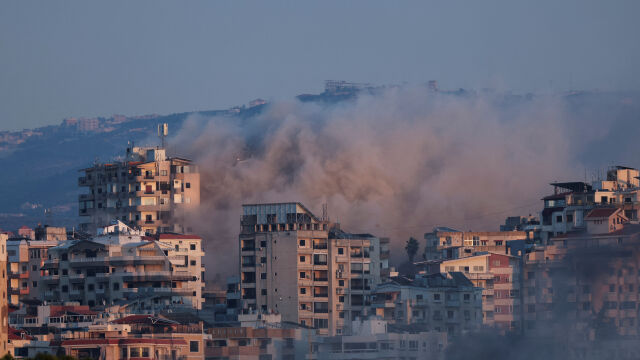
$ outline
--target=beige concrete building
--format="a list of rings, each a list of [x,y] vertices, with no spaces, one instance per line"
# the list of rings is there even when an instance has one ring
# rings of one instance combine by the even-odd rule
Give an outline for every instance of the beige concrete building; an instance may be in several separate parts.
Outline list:
[[[444,227],[437,227],[430,233],[426,233],[424,237],[426,241],[425,254],[425,260],[455,259],[473,255],[474,253],[482,252],[509,253],[508,242],[513,241],[523,241],[527,240],[527,232],[523,231],[474,232],[470,231],[466,232]]]
[[[183,306],[200,309],[202,305],[202,257],[201,238],[193,235],[160,234],[155,237],[147,237],[119,222],[100,235],[88,240],[70,240],[48,250],[48,259],[44,262],[43,291],[41,299],[51,302],[77,301],[81,304],[90,306],[118,304],[129,307],[128,311],[151,312]]]
[[[460,272],[451,272],[453,273],[435,274],[424,276],[418,275],[414,280],[401,277],[393,278],[377,287],[374,292],[374,299],[372,305],[376,315],[390,324],[399,325],[415,325],[425,331],[445,332],[450,336],[457,336],[479,328],[482,323],[482,310],[481,289],[475,286]]]
[[[0,234],[0,269],[2,269],[0,276],[0,350],[0,354],[6,354],[9,352],[8,341],[8,333],[9,329],[8,324],[8,300],[7,285],[8,281],[7,276],[7,247],[6,243],[8,236],[5,234]]]
[[[502,254],[486,253],[458,259],[444,261],[440,264],[442,272],[451,272],[456,271],[461,272],[477,287],[482,288],[482,301],[483,323],[504,330],[516,331],[522,328],[522,294],[521,289],[522,263],[519,257]]]
[[[114,219],[122,221],[133,227],[140,227],[145,233],[174,232],[182,233],[191,231],[185,223],[185,217],[188,210],[197,207],[200,202],[200,176],[197,168],[190,160],[174,157],[168,157],[164,148],[154,147],[128,147],[125,161],[94,165],[81,171],[85,173],[78,180],[79,187],[87,188],[88,192],[79,196],[79,216],[88,217],[88,222],[81,225],[83,230],[92,233],[99,227],[107,225]]]
[[[291,321],[316,328],[320,334],[342,334],[348,332],[350,320],[366,313],[371,291],[380,281],[380,275],[384,270],[380,258],[380,239],[368,234],[351,234],[341,231],[337,226],[317,217],[300,203],[244,205],[239,242],[241,258],[240,265],[240,281],[243,311],[278,312],[282,315],[283,321]]]
[[[7,264],[9,304],[15,307],[19,306],[20,302],[29,299],[40,299],[43,295],[44,287],[42,279],[43,275],[42,267],[47,259],[49,249],[59,244],[58,240],[41,240],[9,239],[7,243],[8,260]]]

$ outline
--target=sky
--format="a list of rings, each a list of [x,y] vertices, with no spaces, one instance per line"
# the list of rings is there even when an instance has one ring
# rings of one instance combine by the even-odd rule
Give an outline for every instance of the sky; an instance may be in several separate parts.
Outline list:
[[[60,123],[65,117],[156,114],[227,108],[258,98],[273,100],[322,91],[324,80],[335,79],[382,84],[421,84],[435,78],[442,88],[492,88],[517,92],[556,92],[571,89],[596,90],[640,90],[640,41],[639,0],[613,1],[589,0],[569,1],[368,1],[305,2],[283,1],[111,1],[107,2],[87,1],[4,1],[0,3],[0,130],[13,130]]]

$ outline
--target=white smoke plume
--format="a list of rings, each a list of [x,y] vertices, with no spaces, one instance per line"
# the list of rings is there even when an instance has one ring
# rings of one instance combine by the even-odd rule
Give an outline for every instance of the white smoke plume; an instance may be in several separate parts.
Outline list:
[[[331,220],[340,222],[347,231],[366,232],[391,238],[393,257],[405,260],[403,245],[410,235],[422,240],[423,234],[438,225],[477,230],[496,230],[507,215],[536,213],[541,206],[540,197],[547,192],[549,182],[566,176],[574,170],[570,163],[562,103],[549,98],[504,103],[502,98],[490,95],[460,96],[437,94],[422,88],[390,88],[376,95],[364,95],[353,101],[324,105],[294,101],[271,103],[261,114],[240,119],[225,117],[191,117],[171,142],[176,152],[193,158],[200,167],[202,179],[202,210],[192,216],[194,230],[206,238],[209,263],[208,277],[213,273],[230,274],[237,270],[238,233],[242,203],[300,201],[318,213],[322,203],[327,202]]]

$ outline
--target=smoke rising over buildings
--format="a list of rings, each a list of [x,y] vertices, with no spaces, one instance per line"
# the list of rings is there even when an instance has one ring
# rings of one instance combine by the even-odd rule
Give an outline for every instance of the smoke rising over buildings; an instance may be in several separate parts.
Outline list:
[[[495,226],[504,218],[504,211],[520,204],[519,212],[532,212],[540,206],[538,198],[548,180],[571,173],[565,106],[558,99],[546,98],[508,101],[496,95],[459,96],[440,94],[418,87],[390,88],[374,95],[363,95],[352,101],[321,105],[291,101],[272,103],[258,115],[240,119],[191,117],[171,142],[178,152],[194,159],[202,171],[202,210],[194,218],[193,230],[211,240],[209,253],[218,251],[235,252],[240,204],[275,201],[300,201],[317,208],[326,201],[331,220],[340,222],[353,231],[363,231],[391,237],[397,258],[405,255],[400,246],[410,235],[417,236],[437,224],[468,227]],[[235,269],[235,264],[211,264],[215,270]]]

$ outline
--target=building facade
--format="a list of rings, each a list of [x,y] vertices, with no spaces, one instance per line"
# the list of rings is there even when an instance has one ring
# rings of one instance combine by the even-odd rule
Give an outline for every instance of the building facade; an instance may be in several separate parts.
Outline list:
[[[88,192],[79,196],[79,215],[87,218],[87,222],[80,227],[90,233],[116,219],[125,222],[130,226],[142,229],[145,233],[176,232],[189,232],[185,217],[188,211],[198,206],[200,201],[200,175],[197,168],[190,160],[174,157],[168,157],[164,148],[154,147],[128,147],[125,161],[100,164],[82,170],[84,174],[77,180],[80,187],[87,188]]]
[[[47,259],[49,249],[59,244],[58,240],[38,240],[16,239],[8,239],[7,244],[8,261],[7,266],[9,299],[9,304],[16,307],[23,301],[27,299],[39,299],[43,296],[42,292],[44,288],[42,279],[43,275],[42,267]]]
[[[6,242],[9,237],[5,234],[0,234],[0,269],[2,269],[0,276],[0,353],[4,355],[9,352],[8,335],[9,335],[8,316],[8,295],[7,286],[8,282],[7,273],[7,247]]]
[[[417,325],[421,330],[428,331],[445,332],[450,336],[459,336],[464,333],[478,329],[482,323],[482,310],[481,289],[473,285],[461,272],[451,272],[453,273],[434,274],[426,276],[416,276],[415,280],[401,277],[393,278],[377,287],[374,292],[372,307],[379,318],[393,325]]]
[[[258,311],[264,313],[277,312],[281,314],[283,321],[289,321],[316,328],[320,334],[342,334],[348,331],[350,320],[365,313],[369,303],[371,290],[379,283],[383,265],[380,260],[380,239],[368,234],[351,234],[341,231],[337,226],[317,217],[300,203],[244,205],[239,239],[240,255],[240,286],[243,312]]]
[[[490,326],[494,326],[502,330],[517,331],[521,329],[522,323],[522,258],[503,254],[485,253],[459,259],[443,261],[440,265],[443,272],[457,271],[462,273],[477,287],[482,288],[482,301],[483,323]]]
[[[202,274],[203,276],[201,238],[193,235],[160,234],[156,237],[147,237],[119,222],[117,230],[112,233],[104,233],[90,240],[70,240],[50,249],[43,267],[44,272],[43,281],[44,292],[41,299],[50,302],[77,301],[81,304],[89,306],[123,304],[131,306],[131,311],[150,312],[183,306],[200,309],[202,305]]]
[[[471,256],[475,253],[488,251],[498,253],[510,253],[509,243],[516,241],[523,242],[528,239],[528,233],[524,231],[475,232],[466,232],[444,227],[437,227],[431,232],[424,235],[426,242],[425,252],[424,256],[425,260],[436,260],[462,258],[462,257]]]

